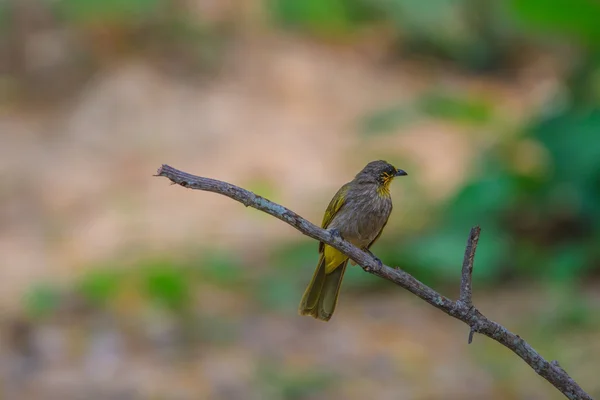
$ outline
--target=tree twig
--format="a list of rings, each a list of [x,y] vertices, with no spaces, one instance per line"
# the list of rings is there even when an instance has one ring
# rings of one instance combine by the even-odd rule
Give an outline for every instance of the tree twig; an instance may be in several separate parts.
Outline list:
[[[481,228],[477,226],[471,229],[467,243],[462,268],[462,275],[460,291],[460,300],[465,306],[472,307],[472,276],[474,259],[476,250],[478,244]]]
[[[189,174],[164,164],[158,170],[156,176],[166,177],[174,183],[188,188],[212,192],[224,195],[245,205],[264,212],[287,223],[305,235],[334,247],[351,258],[367,272],[392,282],[407,290],[438,309],[470,326],[472,332],[476,332],[487,336],[508,348],[520,357],[538,374],[543,377],[567,397],[572,400],[592,400],[591,396],[584,391],[557,363],[548,362],[524,340],[501,325],[487,318],[476,308],[472,306],[471,295],[471,275],[474,255],[479,235],[479,227],[472,228],[463,265],[460,300],[454,302],[425,285],[404,271],[381,264],[372,256],[332,233],[313,224],[287,208],[266,199],[247,190],[225,182]]]
[[[470,308],[473,307],[472,298],[472,278],[474,259],[478,243],[481,229],[477,226],[471,229],[466,247],[462,266],[459,302]],[[474,333],[474,329],[471,327],[468,338],[468,344],[472,343]]]

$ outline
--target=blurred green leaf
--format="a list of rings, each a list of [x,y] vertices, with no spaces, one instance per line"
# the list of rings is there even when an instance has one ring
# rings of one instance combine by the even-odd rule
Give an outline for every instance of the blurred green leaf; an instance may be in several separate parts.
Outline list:
[[[274,17],[285,26],[302,28],[314,34],[329,35],[334,35],[348,33],[354,29],[360,23],[372,19],[375,15],[376,9],[370,6],[369,3],[363,0],[270,0],[269,7]]]
[[[511,271],[522,277],[536,280],[540,279],[539,273],[541,268],[544,268],[544,273],[546,273],[545,268],[548,262],[549,254],[540,246],[533,243],[529,240],[521,238],[518,242],[518,244],[511,253],[511,257],[514,262],[512,266],[515,270]]]
[[[444,60],[449,60],[470,71],[481,71],[497,69],[503,65],[508,56],[511,45],[519,35],[509,18],[504,2],[492,0],[433,0],[425,2],[417,0],[372,0],[380,9],[380,13],[394,28],[402,48],[406,52]]]
[[[360,123],[360,132],[366,135],[392,133],[396,130],[413,122],[419,118],[419,112],[412,105],[398,105],[377,111],[365,117]]]
[[[308,265],[312,265],[316,266],[319,256],[318,249],[318,243],[312,240],[302,240],[297,242],[287,243],[276,248],[270,258],[271,259],[270,263],[274,269],[278,269],[288,271],[296,271],[296,273],[302,270]]]
[[[580,243],[576,243],[559,247],[552,252],[547,264],[546,268],[548,272],[547,276],[557,282],[566,283],[564,282],[572,281],[581,276],[588,270],[590,266],[587,259],[587,250],[584,244]]]
[[[367,289],[379,287],[381,284],[386,285],[385,281],[371,274],[365,272],[360,266],[356,265],[351,265],[349,261],[344,277],[343,285],[345,289],[341,290],[351,289],[349,290],[360,289]],[[387,258],[383,258],[382,261],[385,265],[389,262]],[[382,255],[378,255],[378,257],[382,257]]]
[[[466,97],[461,95],[437,91],[425,94],[412,103],[406,104],[400,104],[373,112],[368,115],[360,121],[360,132],[366,135],[392,133],[398,129],[426,118],[433,118],[447,120],[452,122],[479,125],[490,123],[493,118],[493,109],[491,104],[478,99]]]
[[[464,226],[452,225],[445,227],[440,227],[435,231],[413,239],[403,247],[400,266],[407,263],[410,267],[406,269],[418,277],[423,276],[428,280],[436,282],[454,283],[459,280],[464,252],[470,226],[464,223]],[[511,242],[501,230],[489,225],[484,225],[477,250],[476,262],[477,266],[474,270],[473,278],[481,282],[491,282],[500,276],[503,267],[506,262],[506,256],[509,252]]]
[[[41,317],[46,316],[56,311],[60,305],[61,297],[59,290],[49,285],[43,284],[34,286],[26,295],[25,300],[25,306],[27,313],[35,317]]]
[[[121,21],[125,20],[134,21],[139,18],[147,16],[157,11],[160,5],[165,2],[162,0],[58,0],[55,4],[56,9],[69,20],[80,22],[103,21]]]
[[[293,279],[288,275],[281,273],[275,274],[268,274],[261,276],[256,288],[252,291],[263,305],[271,309],[285,311],[293,311],[297,309],[299,300],[302,296],[302,292],[296,279]],[[310,275],[306,275],[306,285],[310,280]]]
[[[405,30],[410,34],[425,37],[434,37],[438,40],[456,40],[458,35],[462,35],[465,33],[460,16],[461,11],[460,7],[464,1],[460,0],[430,0],[426,2],[415,0],[389,0],[385,1],[379,0],[378,2],[385,10],[389,18]]]
[[[587,329],[599,326],[600,322],[589,300],[581,291],[578,283],[569,278],[563,281],[559,280],[552,280],[547,287],[549,300],[547,306],[543,312],[536,319],[538,336],[543,337],[547,335],[548,330],[552,330],[558,332],[559,330],[571,332],[578,329]]]
[[[243,266],[243,261],[238,258],[234,253],[218,250],[208,250],[203,254],[199,263],[199,271],[202,276],[202,281],[227,286],[241,284],[248,276],[246,270],[247,266]]]
[[[517,188],[514,178],[506,173],[504,174],[484,175],[483,177],[466,184],[445,207],[446,211],[445,216],[451,223],[460,223],[465,225],[472,226],[479,224],[484,224],[488,221],[497,219],[503,211],[510,209],[516,200]]]
[[[96,270],[87,274],[78,285],[79,292],[88,300],[97,305],[104,305],[117,293],[120,282],[120,276],[115,272],[103,270]]]
[[[515,16],[530,27],[566,35],[572,38],[576,38],[589,45],[596,47],[600,44],[600,24],[598,24],[598,17],[600,14],[600,3],[594,0],[511,0],[510,3]]]
[[[590,112],[584,113],[569,112],[541,122],[532,128],[532,136],[541,142],[550,152],[554,165],[554,175],[559,181],[588,183],[596,180],[600,173],[600,108]]]
[[[493,114],[491,104],[477,99],[440,92],[435,92],[423,96],[418,102],[419,109],[425,114],[435,118],[444,119],[459,122],[477,124],[487,123],[491,121]]]
[[[151,299],[168,308],[175,310],[180,310],[184,308],[189,304],[190,298],[190,281],[185,271],[170,264],[165,262],[157,262],[143,272],[145,290]]]
[[[600,231],[600,109],[596,109],[586,113],[568,112],[543,121],[531,128],[532,136],[545,146],[551,157],[552,162],[551,183],[544,194],[549,205],[555,207],[569,208],[593,225],[596,231]]]

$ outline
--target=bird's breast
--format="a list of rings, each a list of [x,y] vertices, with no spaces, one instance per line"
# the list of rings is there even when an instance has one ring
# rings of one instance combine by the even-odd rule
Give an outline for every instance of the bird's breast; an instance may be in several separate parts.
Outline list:
[[[348,202],[332,222],[331,227],[338,229],[344,238],[359,247],[364,247],[369,245],[377,236],[387,221],[392,211],[392,202],[390,197],[386,196],[380,196],[375,190],[349,195]]]

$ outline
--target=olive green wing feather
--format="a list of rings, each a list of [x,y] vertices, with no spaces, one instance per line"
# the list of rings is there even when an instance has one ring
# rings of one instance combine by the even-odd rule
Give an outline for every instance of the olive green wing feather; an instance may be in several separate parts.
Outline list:
[[[327,228],[335,216],[343,207],[346,203],[346,195],[349,189],[350,183],[345,183],[337,192],[331,200],[325,212],[322,222],[321,227],[326,230]],[[324,244],[321,242],[319,245],[319,252],[323,251]]]

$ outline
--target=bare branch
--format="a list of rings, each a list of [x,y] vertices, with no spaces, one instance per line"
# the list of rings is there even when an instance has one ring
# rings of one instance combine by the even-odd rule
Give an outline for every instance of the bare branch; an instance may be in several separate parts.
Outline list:
[[[466,248],[462,268],[462,275],[460,291],[460,301],[468,307],[472,307],[472,274],[475,254],[481,230],[479,226],[476,226],[471,229]]]
[[[473,307],[472,298],[472,276],[474,260],[481,230],[479,226],[471,228],[466,247],[462,266],[459,302],[470,308]],[[473,337],[475,332],[472,326],[468,338],[468,344],[472,344]]]
[[[371,255],[363,251],[336,235],[311,223],[292,211],[240,187],[224,182],[189,174],[163,164],[155,176],[165,176],[174,183],[188,188],[218,193],[273,216],[287,223],[305,235],[334,247],[351,258],[367,272],[392,282],[405,289],[447,314],[469,325],[472,331],[485,335],[508,348],[520,357],[538,374],[543,377],[567,397],[572,400],[592,400],[591,396],[584,391],[558,364],[548,362],[524,340],[501,325],[487,318],[471,305],[471,275],[474,255],[480,228],[473,228],[468,243],[472,245],[470,251],[468,244],[465,259],[468,268],[463,267],[463,283],[468,279],[468,284],[461,288],[461,296],[459,301],[453,301],[431,289],[404,271],[381,264]]]

